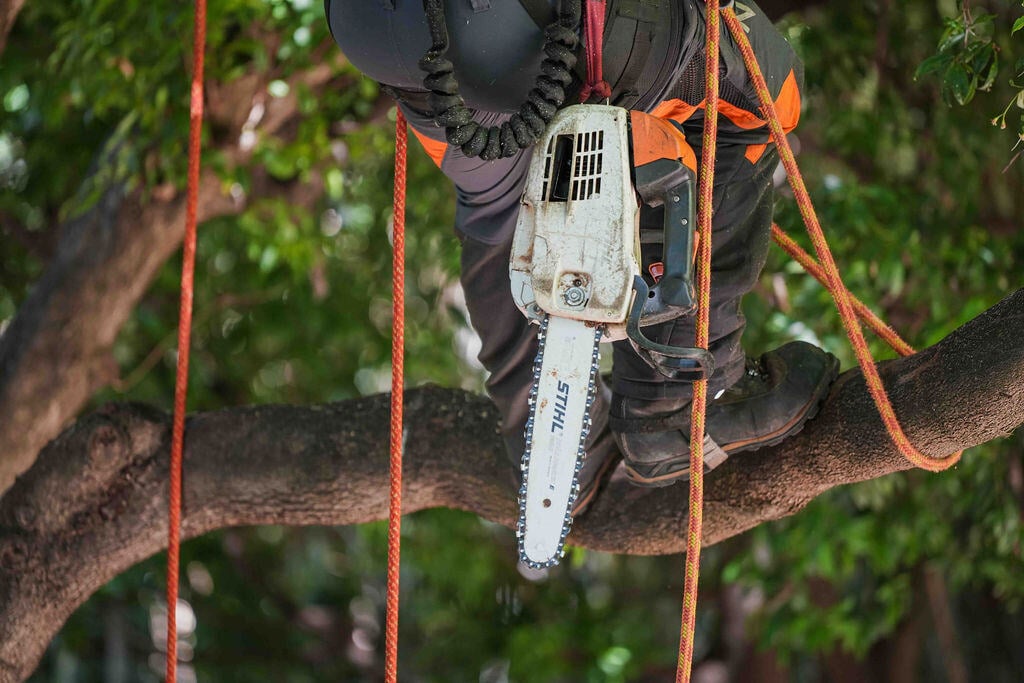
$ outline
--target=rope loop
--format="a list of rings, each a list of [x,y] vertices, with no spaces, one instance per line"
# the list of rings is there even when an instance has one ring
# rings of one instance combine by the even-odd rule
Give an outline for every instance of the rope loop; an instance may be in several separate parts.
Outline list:
[[[957,452],[942,458],[932,458],[916,449],[904,432],[896,415],[857,319],[858,315],[851,296],[842,279],[826,239],[795,158],[781,123],[772,97],[744,28],[733,10],[727,9],[722,13],[728,29],[739,49],[756,91],[763,115],[767,119],[773,141],[776,145],[804,222],[815,248],[821,273],[839,311],[842,323],[862,371],[870,394],[892,441],[903,456],[916,467],[934,472],[945,470],[958,462],[963,452]]]

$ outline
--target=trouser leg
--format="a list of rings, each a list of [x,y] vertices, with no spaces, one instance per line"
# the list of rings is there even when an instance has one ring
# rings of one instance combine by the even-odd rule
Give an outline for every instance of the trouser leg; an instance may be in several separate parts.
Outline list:
[[[709,348],[715,360],[716,370],[708,382],[711,397],[734,384],[743,373],[745,354],[740,342],[746,322],[739,307],[742,297],[753,288],[766,262],[772,216],[773,187],[772,175],[777,164],[777,153],[773,150],[766,152],[754,167],[742,156],[745,146],[729,145],[718,149],[712,236],[712,264]],[[615,393],[627,397],[648,400],[685,398],[692,393],[692,383],[671,381],[652,368],[638,356],[627,341],[615,342],[614,357],[613,386]],[[695,316],[686,316],[645,329],[645,334],[658,343],[688,347],[693,346],[695,339]],[[660,211],[643,216],[643,221],[660,221]]]
[[[490,245],[462,235],[461,280],[472,325],[480,336],[482,345],[478,358],[490,374],[485,383],[487,391],[502,415],[502,434],[511,452],[522,454],[523,434],[528,414],[527,400],[532,384],[532,369],[537,350],[537,327],[530,324],[515,305],[511,297],[508,270],[510,242]]]
[[[537,351],[537,325],[531,325],[515,305],[511,296],[508,266],[512,239],[492,246],[470,237],[461,236],[462,246],[461,262],[462,266],[461,280],[471,321],[483,344],[478,358],[490,374],[486,382],[487,392],[502,414],[502,434],[514,463],[517,467],[525,447],[524,432],[529,411],[528,398],[533,381],[533,366]],[[608,394],[602,387],[597,393],[591,415],[593,422],[587,445],[588,453],[604,433],[607,420]]]

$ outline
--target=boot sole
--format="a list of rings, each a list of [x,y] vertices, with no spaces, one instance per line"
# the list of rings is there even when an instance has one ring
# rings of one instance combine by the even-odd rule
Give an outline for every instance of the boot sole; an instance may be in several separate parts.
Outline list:
[[[833,358],[828,375],[828,381],[821,384],[802,412],[797,415],[788,423],[774,432],[758,438],[718,445],[729,455],[771,447],[777,445],[801,432],[807,422],[817,415],[829,394],[829,390],[838,376],[839,366],[838,359]],[[681,480],[687,480],[691,477],[687,457],[685,461],[680,458],[680,462],[687,462],[687,466],[677,471],[655,476],[645,476],[626,463],[624,468],[630,481],[637,486],[656,488],[669,486]],[[708,473],[714,469],[705,467],[704,472]]]

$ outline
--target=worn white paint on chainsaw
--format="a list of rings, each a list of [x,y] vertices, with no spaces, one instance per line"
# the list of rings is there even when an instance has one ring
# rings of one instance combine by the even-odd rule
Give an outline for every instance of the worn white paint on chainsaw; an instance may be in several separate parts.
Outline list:
[[[639,272],[638,202],[630,181],[629,112],[622,108],[600,105],[579,105],[560,110],[539,143],[528,174],[512,248],[510,275],[513,297],[525,315],[538,320],[542,313],[605,324],[605,341],[625,338],[625,321],[632,298],[633,276]],[[558,184],[559,168],[564,171]]]

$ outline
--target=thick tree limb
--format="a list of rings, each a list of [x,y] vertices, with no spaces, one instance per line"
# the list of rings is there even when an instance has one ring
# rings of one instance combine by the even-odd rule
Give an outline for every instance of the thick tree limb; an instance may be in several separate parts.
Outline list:
[[[181,242],[184,220],[184,198],[176,194],[168,201],[132,196],[126,200],[118,186],[108,190],[90,211],[64,226],[56,254],[0,340],[0,491],[7,489],[16,474],[28,468],[39,449],[53,437],[95,391],[116,376],[117,369],[109,353],[119,331],[159,268]],[[204,218],[236,209],[232,201],[221,193],[218,179],[210,172],[204,177],[201,205]]]
[[[112,405],[79,421],[44,449],[35,465],[0,501],[0,680],[20,680],[31,672],[49,641],[74,609],[105,582],[165,546],[168,416],[143,405]],[[192,416],[187,427],[184,534],[188,538],[225,526],[261,524],[355,524],[387,517],[387,396],[379,396],[318,407],[268,406],[233,409]],[[882,372],[909,437],[925,452],[937,456],[1008,434],[1024,421],[1024,293],[1022,289],[926,352],[885,364]],[[713,544],[766,521],[793,514],[826,489],[910,468],[888,441],[858,370],[841,376],[821,413],[800,435],[773,449],[734,457],[706,480],[705,541]],[[513,521],[515,491],[496,428],[497,413],[486,399],[455,390],[424,388],[410,391],[407,398],[408,440],[404,505],[407,512],[440,506],[465,509],[510,527]],[[573,542],[590,548],[621,553],[654,554],[682,552],[687,510],[685,488],[638,489],[615,476],[590,510],[574,525]]]

